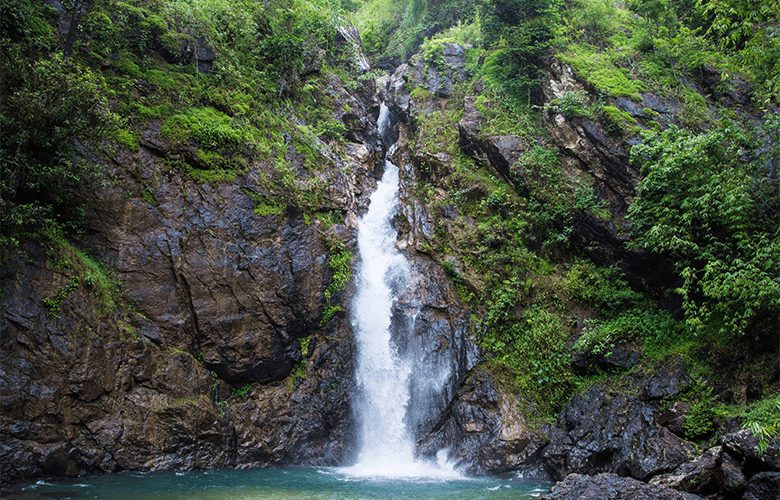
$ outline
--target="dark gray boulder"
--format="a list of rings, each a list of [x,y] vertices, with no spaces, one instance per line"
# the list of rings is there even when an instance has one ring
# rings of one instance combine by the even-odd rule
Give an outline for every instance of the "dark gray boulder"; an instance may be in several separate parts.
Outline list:
[[[721,464],[722,448],[718,446],[710,449],[700,456],[681,465],[670,473],[657,476],[651,479],[650,483],[668,486],[678,490],[707,495],[717,492],[720,488],[722,480]]]
[[[592,476],[571,474],[562,482],[553,487],[551,493],[540,498],[547,500],[695,500],[704,500],[700,496],[675,490],[666,486],[649,484],[630,478],[608,473]]]
[[[744,500],[775,500],[780,498],[780,472],[762,472],[752,477],[742,498]]]
[[[669,370],[662,370],[654,375],[646,376],[631,374],[624,376],[619,384],[612,381],[595,384],[571,399],[564,408],[549,434],[550,443],[542,452],[542,460],[550,475],[560,480],[572,473],[591,474],[610,472],[645,480],[659,474],[670,472],[683,463],[693,458],[695,450],[694,445],[676,436],[656,422],[657,403],[636,398],[632,395]],[[667,382],[668,387],[680,387],[680,374],[672,370],[676,374],[670,376],[676,383]]]

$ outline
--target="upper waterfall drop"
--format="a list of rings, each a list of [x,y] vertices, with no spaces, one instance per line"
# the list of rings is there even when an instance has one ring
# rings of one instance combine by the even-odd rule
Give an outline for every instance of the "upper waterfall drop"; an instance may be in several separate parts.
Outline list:
[[[357,351],[356,379],[358,388],[355,411],[359,426],[358,435],[360,448],[357,465],[343,469],[345,473],[358,476],[415,478],[420,477],[461,477],[450,467],[442,467],[415,459],[414,439],[408,425],[414,361],[400,355],[393,337],[406,336],[409,332],[394,331],[394,328],[408,328],[414,325],[393,324],[394,305],[406,290],[410,280],[410,264],[396,248],[397,234],[392,222],[398,208],[399,182],[399,168],[386,159],[384,174],[370,198],[369,210],[359,221],[358,234],[359,265],[357,275],[357,289],[351,312]],[[387,148],[394,142],[388,107],[382,105],[378,122],[379,130]]]

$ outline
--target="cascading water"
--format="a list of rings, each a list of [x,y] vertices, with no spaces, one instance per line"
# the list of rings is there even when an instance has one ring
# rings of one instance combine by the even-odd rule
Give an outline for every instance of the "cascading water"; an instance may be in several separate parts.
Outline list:
[[[435,465],[415,460],[414,443],[407,424],[407,409],[410,403],[410,378],[412,374],[412,363],[401,358],[393,341],[392,321],[393,305],[408,285],[410,273],[409,263],[396,249],[397,234],[391,222],[396,212],[399,187],[399,169],[386,159],[384,174],[370,200],[370,209],[359,222],[358,241],[360,264],[357,276],[357,292],[352,305],[352,318],[357,350],[357,365],[356,376],[359,392],[356,404],[360,449],[357,465],[344,469],[348,474],[364,476],[399,477],[460,477],[441,460]],[[394,142],[390,126],[388,107],[382,105],[378,122],[379,130],[387,147]]]

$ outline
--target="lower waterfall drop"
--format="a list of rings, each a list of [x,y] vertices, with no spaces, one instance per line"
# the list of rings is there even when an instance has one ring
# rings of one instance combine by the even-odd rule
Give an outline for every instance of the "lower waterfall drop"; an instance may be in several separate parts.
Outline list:
[[[358,387],[356,415],[359,424],[358,439],[360,448],[357,465],[342,469],[347,475],[395,478],[457,478],[462,477],[439,458],[443,466],[415,459],[414,442],[406,420],[410,397],[411,362],[401,358],[393,341],[392,321],[393,305],[408,286],[411,266],[395,246],[398,235],[391,222],[397,210],[399,187],[399,169],[386,159],[384,174],[370,200],[369,211],[359,220],[358,233],[359,267],[357,275],[357,289],[351,312],[357,351],[356,379]],[[387,147],[395,141],[390,130],[387,106],[382,105],[378,123],[380,132]]]

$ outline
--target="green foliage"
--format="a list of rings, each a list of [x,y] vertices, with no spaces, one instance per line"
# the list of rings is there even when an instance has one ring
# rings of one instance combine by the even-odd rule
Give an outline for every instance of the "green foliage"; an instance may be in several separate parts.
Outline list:
[[[636,119],[629,113],[621,110],[614,106],[608,106],[603,106],[602,113],[607,130],[623,132],[626,131],[630,133],[625,135],[632,135],[639,132],[641,130],[637,125]]]
[[[777,178],[771,173],[778,160],[776,145],[768,152],[762,144],[777,144],[778,131],[777,118],[769,116],[762,127],[752,129],[734,124],[703,134],[693,135],[673,127],[660,134],[648,134],[644,143],[632,149],[632,161],[642,166],[642,180],[630,212],[637,225],[636,240],[638,245],[653,251],[674,255],[683,284],[675,291],[682,296],[687,325],[694,331],[720,331],[740,336],[754,328],[774,328],[780,305],[780,237],[777,220],[780,209]]]
[[[530,1],[508,0],[483,0],[479,5],[483,41],[487,47],[497,47],[488,57],[483,67],[484,74],[514,100],[525,105],[540,103],[539,84],[537,72],[542,59],[551,46],[555,28],[559,21],[557,1],[551,0],[534,0]]]
[[[635,79],[628,68],[619,68],[615,63],[623,56],[622,51],[611,47],[605,49],[587,44],[573,44],[568,47],[567,51],[559,55],[562,59],[570,64],[590,83],[600,92],[612,97],[629,97],[636,100],[641,100],[639,93],[646,90],[645,84],[641,80]]]
[[[74,290],[80,285],[78,277],[73,277],[69,282],[58,289],[53,296],[44,298],[43,302],[46,307],[49,314],[54,317],[59,317],[60,310],[60,306],[64,299]]]
[[[46,254],[49,265],[52,269],[57,269],[70,276],[67,283],[59,287],[53,295],[42,300],[49,314],[54,317],[59,317],[62,303],[74,292],[78,290],[89,296],[93,314],[97,318],[106,318],[118,309],[128,308],[127,300],[124,296],[122,284],[104,263],[96,261],[81,250],[71,244],[65,237],[61,229],[57,226],[53,226],[45,230],[40,240],[47,250]]]
[[[335,295],[343,289],[349,281],[352,275],[352,261],[354,258],[353,252],[346,248],[342,241],[335,239],[329,239],[327,242],[330,253],[328,264],[332,273],[331,280],[324,293],[327,305],[319,326],[324,326],[339,312],[344,310],[342,306],[334,303]]]
[[[749,429],[753,434],[759,438],[759,451],[761,454],[765,453],[768,445],[771,440],[776,440],[780,434],[780,394],[754,403],[751,409],[746,413],[743,428]]]
[[[610,0],[575,2],[576,7],[565,14],[562,28],[570,39],[579,43],[585,43],[593,45],[600,45],[606,42],[618,29],[618,11],[614,2]]]
[[[233,389],[231,396],[233,398],[245,399],[252,394],[254,390],[254,386],[248,383],[237,389]]]
[[[754,71],[770,90],[773,99],[780,99],[780,37],[777,32],[780,14],[776,0],[718,0],[706,2],[700,1],[699,4],[705,13],[713,18],[707,33],[717,40],[721,48],[735,50],[742,63]]]
[[[669,348],[684,341],[679,324],[670,313],[658,309],[640,293],[631,289],[623,278],[620,271],[614,268],[599,268],[585,261],[574,263],[566,275],[564,288],[568,296],[572,299],[589,306],[598,313],[598,317],[586,320],[580,337],[574,345],[575,350],[597,354],[607,354],[617,343],[636,342],[645,344],[645,354],[662,358]]]
[[[474,17],[474,3],[464,0],[444,0],[435,2],[426,0],[370,0],[365,2],[352,18],[360,31],[364,49],[371,59],[377,61],[385,61],[389,59],[399,61],[407,58],[415,52],[425,39],[456,25],[469,23]]]
[[[308,354],[309,345],[312,338],[312,336],[310,335],[301,339],[300,338],[301,348],[301,355],[305,358]]]
[[[563,114],[566,118],[571,118],[575,116],[588,116],[592,113],[588,109],[589,100],[587,94],[583,89],[579,91],[567,91],[563,93],[561,97],[545,103],[544,107],[553,111],[553,112]]]
[[[712,435],[715,430],[715,422],[716,412],[709,397],[704,397],[694,403],[682,426],[686,436],[690,439],[695,440],[702,440]]]
[[[0,83],[4,96],[0,126],[3,140],[0,144],[0,226],[2,233],[1,245],[11,245],[22,236],[36,233],[43,227],[55,224],[78,224],[76,208],[73,203],[72,189],[99,180],[100,167],[96,161],[84,157],[85,149],[94,147],[103,134],[116,126],[116,117],[109,109],[102,78],[88,68],[55,54],[48,57],[32,58],[25,54],[19,46],[11,45],[0,52],[0,63],[3,75]]]
[[[716,429],[716,424],[715,420],[721,412],[716,407],[716,399],[712,393],[712,389],[699,382],[694,382],[685,388],[681,393],[673,398],[690,404],[690,411],[686,417],[685,421],[682,425],[686,438],[696,441],[700,441],[708,438],[712,436]]]
[[[53,29],[50,21],[54,13],[52,8],[34,0],[6,0],[0,6],[0,37],[4,42],[4,51],[8,41],[29,43],[31,48],[40,49],[45,48],[52,40]]]
[[[540,304],[535,305],[518,314],[517,307],[522,298],[523,284],[517,280],[507,280],[500,289],[495,290],[487,312],[486,321],[488,329],[481,344],[493,354],[489,364],[503,382],[535,401],[538,406],[535,418],[542,419],[556,412],[569,396],[574,382],[569,362],[570,356],[564,347],[568,337],[568,332],[558,313]]]
[[[236,124],[232,118],[210,107],[192,109],[184,114],[175,114],[165,121],[161,129],[161,137],[175,144],[186,144],[193,140],[202,147],[211,150],[226,148],[236,148],[246,141],[246,133]]]

